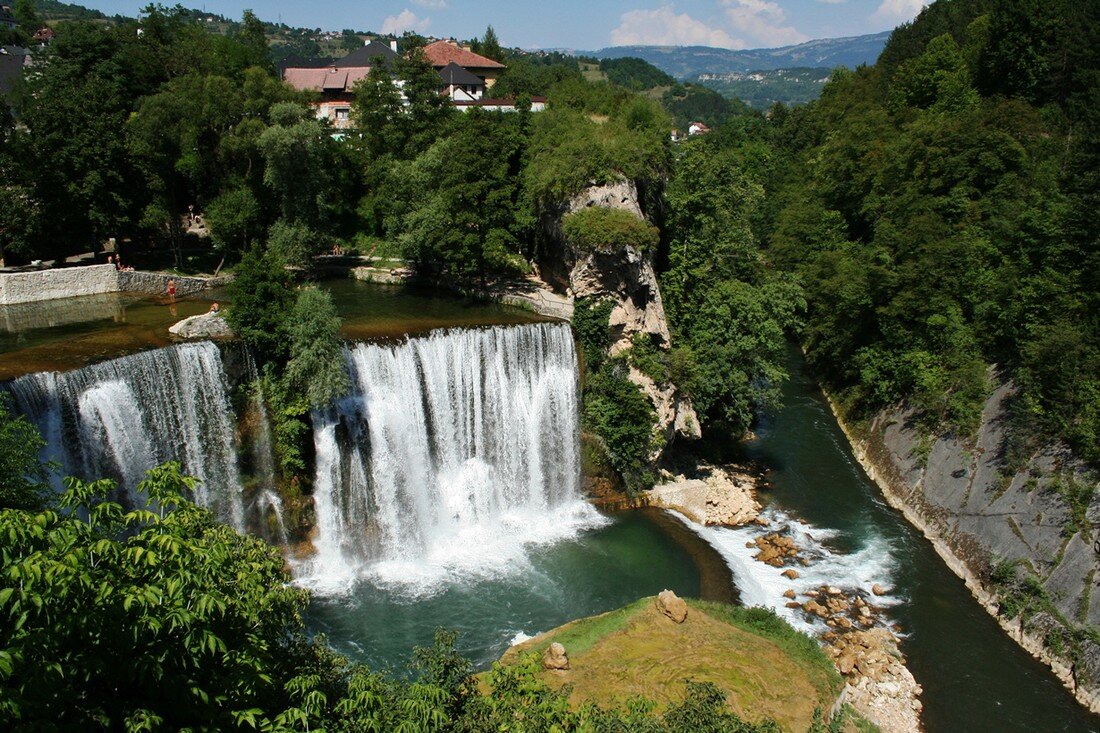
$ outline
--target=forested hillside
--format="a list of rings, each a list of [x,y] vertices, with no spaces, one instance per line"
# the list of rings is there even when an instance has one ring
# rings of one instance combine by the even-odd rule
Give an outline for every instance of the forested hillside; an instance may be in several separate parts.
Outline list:
[[[857,410],[868,411],[905,399],[918,406],[927,430],[953,429],[965,436],[976,427],[982,402],[991,389],[987,366],[1019,384],[1010,461],[1024,457],[1033,445],[1064,437],[1083,458],[1100,461],[1100,295],[1097,203],[1100,142],[1100,67],[1100,9],[1093,3],[956,0],[936,3],[893,34],[876,67],[836,73],[818,102],[804,109],[771,111],[776,147],[786,162],[769,192],[773,217],[766,256],[776,266],[800,274],[809,306],[804,340],[814,369]]]

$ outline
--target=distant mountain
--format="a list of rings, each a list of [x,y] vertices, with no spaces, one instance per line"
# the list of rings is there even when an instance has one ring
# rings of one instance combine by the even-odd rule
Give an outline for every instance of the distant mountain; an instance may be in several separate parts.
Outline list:
[[[694,78],[704,74],[727,74],[793,68],[797,67],[830,68],[843,65],[851,68],[876,62],[892,31],[853,37],[815,40],[796,45],[770,49],[734,50],[700,46],[621,46],[605,48],[593,54],[599,58],[637,57],[646,60],[663,71],[681,79]]]
[[[804,104],[818,97],[831,73],[830,69],[819,67],[796,67],[763,71],[715,73],[704,73],[688,80],[714,90],[726,97],[740,99],[753,108],[765,110],[778,101],[790,106]]]

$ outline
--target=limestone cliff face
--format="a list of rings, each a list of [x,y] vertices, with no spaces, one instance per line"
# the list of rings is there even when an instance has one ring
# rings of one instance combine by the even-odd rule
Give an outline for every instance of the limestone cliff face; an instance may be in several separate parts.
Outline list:
[[[965,580],[974,594],[1020,644],[1049,665],[1084,705],[1100,712],[1100,646],[1087,638],[1081,641],[1080,654],[1075,663],[1045,641],[1065,625],[1100,628],[1100,557],[1095,548],[1100,507],[1095,488],[1081,529],[1073,525],[1072,508],[1055,483],[1070,476],[1094,482],[1064,446],[1050,446],[1033,456],[1021,472],[1003,477],[1002,447],[1006,428],[1006,402],[1013,392],[1012,383],[1001,383],[984,405],[981,427],[973,444],[948,435],[938,438],[922,458],[921,438],[906,409],[881,412],[862,435],[849,434],[861,462],[889,500],[931,539],[950,567]],[[1039,577],[1057,613],[1039,612],[1022,623],[1001,617],[998,600],[987,583],[989,565],[998,559],[1019,560]]]
[[[590,298],[597,300],[611,298],[614,303],[609,322],[615,338],[609,354],[616,355],[628,349],[635,334],[647,333],[659,348],[669,349],[671,339],[651,254],[630,246],[614,251],[578,252],[569,245],[562,232],[562,217],[587,207],[596,206],[625,210],[644,220],[636,185],[626,179],[609,184],[591,185],[543,220],[554,246],[540,259],[540,273],[547,282],[573,299]],[[676,435],[693,440],[700,435],[697,417],[689,399],[673,385],[660,385],[632,367],[629,377],[649,398],[657,413],[659,429],[664,433],[667,443]]]

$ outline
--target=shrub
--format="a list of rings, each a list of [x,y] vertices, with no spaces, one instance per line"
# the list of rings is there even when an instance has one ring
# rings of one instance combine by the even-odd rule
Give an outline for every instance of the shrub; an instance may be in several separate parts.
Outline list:
[[[291,358],[287,365],[286,378],[293,387],[304,392],[312,406],[321,407],[344,394],[348,387],[348,378],[339,340],[340,321],[330,294],[315,287],[307,287],[299,291],[288,325]]]
[[[597,370],[604,362],[607,350],[611,345],[611,335],[609,327],[609,319],[615,303],[610,299],[596,301],[590,298],[576,299],[572,324],[580,344],[586,368],[591,371]]]
[[[0,508],[35,509],[42,506],[49,491],[49,466],[39,461],[39,453],[45,443],[35,426],[24,417],[12,415],[10,408],[10,397],[0,393]]]
[[[591,206],[567,215],[563,220],[563,229],[567,239],[572,246],[582,252],[601,251],[618,251],[632,246],[640,250],[647,251],[654,249],[659,241],[659,232],[657,228],[628,211],[597,206]]]
[[[256,355],[261,361],[286,359],[288,350],[287,317],[293,301],[293,292],[290,287],[291,279],[279,261],[254,247],[245,256],[235,269],[235,277],[230,286],[232,305],[227,311],[226,318],[240,338],[256,351]]]
[[[655,446],[653,426],[656,422],[656,414],[650,402],[624,374],[622,362],[611,362],[589,377],[585,390],[584,427],[602,439],[611,464],[623,477],[629,491],[633,492],[650,488],[654,480],[649,467],[649,455]]]

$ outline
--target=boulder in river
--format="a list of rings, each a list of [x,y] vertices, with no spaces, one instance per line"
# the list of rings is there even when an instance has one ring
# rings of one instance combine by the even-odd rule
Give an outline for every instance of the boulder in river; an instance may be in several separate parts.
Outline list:
[[[190,339],[229,338],[235,336],[233,331],[226,320],[219,313],[206,313],[185,318],[170,327],[169,333],[180,338]]]
[[[665,615],[677,623],[683,623],[688,614],[688,610],[686,602],[677,596],[673,591],[667,589],[659,593],[656,600],[657,608]]]

